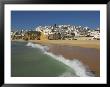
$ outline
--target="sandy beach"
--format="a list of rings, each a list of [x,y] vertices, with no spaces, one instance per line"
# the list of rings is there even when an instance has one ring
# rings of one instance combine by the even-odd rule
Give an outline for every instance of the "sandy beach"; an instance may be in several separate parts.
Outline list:
[[[35,42],[42,44],[48,44],[46,45],[51,44],[55,44],[58,45],[56,44],[60,45],[64,45],[62,46],[66,45],[71,46],[76,46],[88,48],[93,48],[101,50],[100,49],[100,40],[31,40],[29,41],[33,42],[37,43]]]
[[[96,74],[96,76],[100,76],[100,41],[96,40],[85,40],[87,41],[81,40],[51,40],[39,41],[41,40],[35,41],[36,40],[32,41],[31,39],[31,42],[38,43],[44,45],[48,45],[50,49],[48,50],[51,52],[58,55],[62,55],[66,58],[71,60],[73,59],[77,59],[82,62],[85,66],[89,67],[89,68],[92,72]]]
[[[47,45],[49,47],[49,51],[57,55],[63,55],[64,58],[65,56],[65,58],[70,60],[77,59],[80,61],[86,66],[94,73],[95,73],[96,76],[100,76],[100,40],[42,40],[44,41],[40,40],[31,40],[28,42],[31,42],[43,45]],[[17,40],[22,42],[24,40]],[[13,41],[18,41],[16,40],[15,40]]]

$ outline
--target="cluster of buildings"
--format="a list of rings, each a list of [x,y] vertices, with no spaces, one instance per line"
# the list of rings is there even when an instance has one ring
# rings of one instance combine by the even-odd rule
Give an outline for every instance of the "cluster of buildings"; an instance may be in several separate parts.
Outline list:
[[[36,40],[34,39],[39,40],[45,39],[52,40],[67,40],[65,39],[72,40],[91,40],[95,39],[99,40],[100,38],[100,30],[99,28],[95,29],[90,29],[87,27],[78,26],[70,25],[56,25],[56,24],[52,26],[39,26],[34,30],[28,30],[22,31],[24,30],[19,31],[15,31],[13,32],[12,30],[11,35],[11,39],[17,39],[32,40]]]

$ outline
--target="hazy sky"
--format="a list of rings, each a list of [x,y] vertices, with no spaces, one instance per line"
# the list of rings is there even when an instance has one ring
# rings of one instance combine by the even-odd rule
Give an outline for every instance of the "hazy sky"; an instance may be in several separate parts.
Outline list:
[[[47,25],[51,25],[58,24],[56,25],[65,24],[76,25],[87,26],[91,28],[96,28],[100,26],[100,11],[12,11],[11,14],[11,23],[12,29],[34,29],[38,26],[40,25],[43,26]]]

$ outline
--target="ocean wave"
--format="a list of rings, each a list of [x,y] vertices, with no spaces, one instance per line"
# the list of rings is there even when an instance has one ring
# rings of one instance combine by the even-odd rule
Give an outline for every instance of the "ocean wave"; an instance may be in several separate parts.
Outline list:
[[[59,61],[65,64],[74,70],[77,76],[85,77],[94,76],[92,73],[87,70],[85,65],[83,63],[76,59],[70,60],[69,60],[65,58],[61,55],[56,55],[50,52],[44,52],[44,54],[46,54]]]
[[[76,72],[74,73],[78,76],[83,77],[87,77],[94,76],[94,74],[89,71],[88,70],[86,66],[80,61],[76,59],[70,60],[65,58],[61,55],[56,55],[51,52],[48,52],[46,51],[50,48],[47,46],[43,46],[39,44],[34,44],[30,42],[29,43],[28,42],[26,46],[32,46],[30,47],[41,49],[39,50],[43,51],[43,54],[45,54],[49,56],[54,59],[59,61],[70,67],[72,69],[74,69],[72,70]],[[65,72],[61,75],[59,76],[73,76],[72,73],[68,72]]]
[[[34,44],[31,42],[29,42],[25,45],[27,46],[34,47],[32,48],[37,48],[44,52],[47,51],[48,51],[49,47],[47,46],[43,46],[39,44]]]
[[[75,77],[77,76],[73,73],[69,71],[65,71],[65,72],[58,76],[61,77]]]

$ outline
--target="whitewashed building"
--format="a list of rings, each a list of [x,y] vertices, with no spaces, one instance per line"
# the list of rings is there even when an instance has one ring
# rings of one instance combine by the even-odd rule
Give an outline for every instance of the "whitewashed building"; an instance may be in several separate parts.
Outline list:
[[[100,39],[100,30],[98,28],[97,30],[93,30],[89,31],[89,35],[95,39]]]
[[[63,35],[64,33],[64,35],[69,34],[70,36],[72,32],[73,33],[75,34],[75,37],[84,37],[88,36],[92,37],[96,39],[100,39],[100,29],[98,28],[95,30],[91,29],[91,30],[87,27],[78,26],[70,25],[56,25],[58,26],[54,25],[56,26],[38,26],[36,29],[36,31],[39,31],[44,33],[44,35],[48,35],[56,33],[58,34],[59,33]]]

